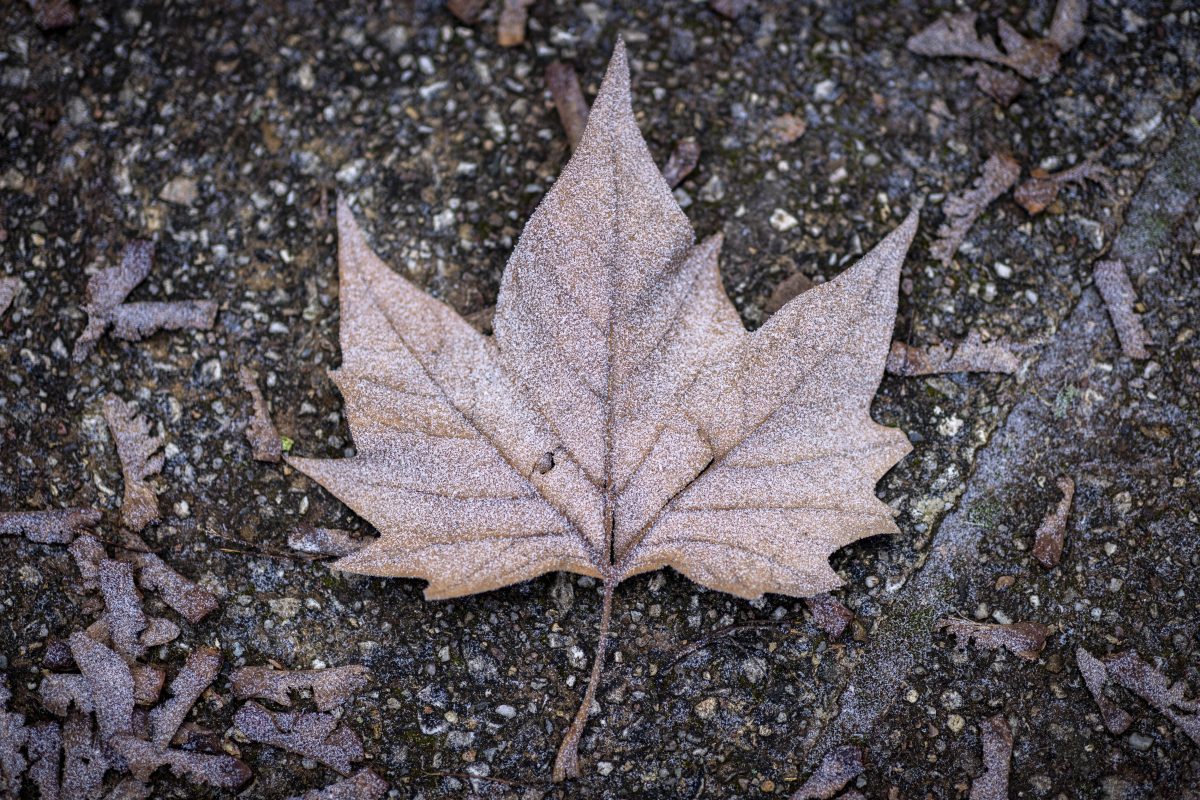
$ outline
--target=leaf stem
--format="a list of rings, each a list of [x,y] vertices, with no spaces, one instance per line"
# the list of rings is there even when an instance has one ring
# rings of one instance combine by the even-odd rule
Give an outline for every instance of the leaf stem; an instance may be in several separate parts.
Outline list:
[[[578,747],[602,673],[611,618],[613,594],[616,583],[615,579],[610,578],[604,581],[601,614],[599,622],[599,637],[588,683],[579,708],[559,748],[555,761],[552,774],[553,781],[560,782],[567,778],[575,778],[579,776]]]

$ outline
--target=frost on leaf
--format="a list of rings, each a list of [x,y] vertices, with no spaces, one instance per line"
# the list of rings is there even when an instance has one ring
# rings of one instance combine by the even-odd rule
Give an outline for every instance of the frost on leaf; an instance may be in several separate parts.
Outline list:
[[[339,724],[338,719],[331,714],[315,712],[274,712],[251,700],[239,709],[234,720],[235,726],[250,740],[286,750],[322,763],[344,775],[348,775],[352,768],[351,763],[365,758],[359,737],[349,728]]]
[[[1136,295],[1123,262],[1116,260],[1108,260],[1097,263],[1094,269],[1094,279],[1096,286],[1103,298],[1117,333],[1124,356],[1133,359],[1145,359],[1150,357],[1147,348],[1151,342],[1142,324],[1140,316],[1134,310]]]
[[[1068,517],[1074,497],[1075,483],[1070,477],[1064,476],[1058,479],[1057,484],[1062,496],[1053,510],[1046,515],[1035,533],[1035,539],[1032,551],[1035,558],[1046,568],[1053,568],[1060,562],[1062,553]]]
[[[101,336],[111,327],[113,337],[136,341],[161,330],[210,329],[216,320],[217,304],[211,301],[125,302],[126,297],[148,276],[153,263],[154,243],[144,240],[135,240],[124,247],[120,264],[100,271],[89,280],[84,308],[88,316],[88,325],[76,341],[72,357],[78,363],[86,359]]]
[[[293,797],[289,800],[381,800],[389,789],[389,784],[369,769],[362,769],[350,777],[320,789],[315,789]]]
[[[0,317],[2,317],[9,307],[16,296],[21,284],[18,278],[11,277],[0,278]]]
[[[189,712],[205,689],[214,681],[220,669],[222,661],[219,652],[210,648],[201,648],[189,654],[184,666],[170,684],[169,689],[172,696],[150,712],[151,740],[156,747],[165,748],[170,743]]]
[[[143,542],[134,534],[127,533],[125,537],[126,547],[119,556],[120,560],[125,561],[137,567],[137,580],[142,589],[155,592],[165,603],[191,623],[196,624],[219,607],[218,600],[212,593],[180,574],[161,559],[157,554],[147,551]]]
[[[1076,166],[1051,174],[1039,169],[1033,170],[1030,178],[1019,185],[1014,191],[1014,199],[1032,215],[1038,214],[1056,200],[1059,192],[1066,184],[1073,183],[1082,184],[1085,179],[1096,183],[1109,193],[1113,190],[1111,174],[1107,168],[1093,160],[1086,160]]]
[[[1036,660],[1039,654],[1044,647],[1050,630],[1042,625],[1030,622],[1021,622],[1009,624],[993,624],[979,623],[958,619],[947,618],[937,621],[936,629],[940,630],[944,629],[955,635],[960,648],[971,642],[987,649],[995,649],[1004,648],[1026,660]]]
[[[371,672],[359,664],[339,667],[317,670],[284,670],[258,666],[238,668],[229,676],[235,695],[240,699],[256,698],[270,700],[286,707],[291,706],[290,692],[310,690],[319,711],[327,711],[342,705],[368,684]]]
[[[873,494],[876,483],[911,447],[903,433],[873,422],[868,409],[880,382],[894,324],[900,268],[917,226],[915,211],[856,265],[796,298],[750,334],[722,289],[717,267],[719,235],[695,244],[693,231],[650,155],[633,117],[624,47],[618,44],[577,150],[526,226],[502,276],[492,338],[481,334],[457,313],[387,268],[371,251],[347,204],[338,204],[342,366],[335,373],[357,452],[353,459],[288,459],[374,525],[382,536],[334,564],[339,571],[427,579],[426,598],[448,598],[486,591],[559,570],[599,577],[605,586],[597,664],[602,662],[613,587],[628,577],[670,566],[705,586],[750,599],[771,592],[804,598],[842,584],[827,562],[830,553],[862,537],[897,531],[890,508]],[[577,773],[573,749],[595,689],[592,680],[556,765],[556,777]]]
[[[296,526],[288,535],[288,547],[299,552],[317,556],[343,557],[355,552],[365,546],[367,542],[345,530],[316,527],[303,523]]]
[[[266,462],[277,462],[281,460],[282,449],[280,436],[271,419],[267,403],[258,385],[258,375],[253,369],[244,366],[239,369],[239,380],[244,390],[251,395],[253,407],[253,415],[245,431],[246,437],[252,447],[254,460]]]
[[[1105,726],[1111,733],[1119,735],[1128,729],[1133,720],[1131,715],[1105,696],[1104,688],[1108,680],[1107,669],[1103,662],[1093,656],[1081,646],[1075,650],[1076,661],[1088,689],[1100,709]]]
[[[930,254],[946,266],[950,264],[973,224],[988,206],[1015,184],[1020,172],[1019,164],[1011,156],[1004,154],[994,154],[985,162],[980,176],[970,189],[950,196],[943,202],[943,211],[947,220],[938,228],[937,238],[930,247]]]
[[[805,599],[812,616],[815,625],[830,636],[835,638],[840,636],[844,631],[846,627],[854,618],[854,613],[847,608],[830,594],[824,593]]]
[[[887,373],[903,376],[917,376],[946,373],[965,372],[987,372],[1011,374],[1019,370],[1020,362],[1008,343],[1003,341],[983,343],[978,332],[972,329],[963,341],[956,345],[942,344],[923,349],[897,341],[892,344],[886,367]]]
[[[123,473],[124,493],[121,510],[123,523],[134,531],[140,531],[159,519],[158,500],[152,487],[146,479],[159,473],[163,467],[164,457],[161,451],[163,438],[151,435],[149,422],[118,397],[110,394],[104,400],[104,417],[115,442]]]
[[[792,796],[790,800],[828,800],[833,797],[848,783],[864,771],[860,747],[845,745],[830,750],[824,757],[818,768]]]
[[[27,744],[27,751],[30,763],[29,772],[30,779],[38,791],[39,800],[60,800],[59,772],[62,759],[62,732],[58,723],[48,722],[31,727]]]
[[[22,752],[28,741],[30,732],[25,726],[25,719],[22,714],[10,712],[7,707],[11,697],[6,674],[0,674],[0,789],[8,796],[16,797],[20,792],[21,779],[27,767],[27,762]]]
[[[1135,650],[1130,650],[1105,659],[1104,663],[1109,679],[1138,696],[1163,715],[1200,747],[1200,699],[1186,697],[1187,687],[1182,680],[1172,684],[1167,678],[1140,658]]]
[[[75,508],[57,510],[0,512],[0,535],[23,536],[31,542],[54,544],[69,544],[82,532],[100,521],[101,513],[95,509]]]
[[[1003,714],[998,714],[980,723],[980,732],[985,770],[984,774],[972,782],[969,800],[1009,800],[1008,784],[1013,744],[1012,732],[1008,723]]]

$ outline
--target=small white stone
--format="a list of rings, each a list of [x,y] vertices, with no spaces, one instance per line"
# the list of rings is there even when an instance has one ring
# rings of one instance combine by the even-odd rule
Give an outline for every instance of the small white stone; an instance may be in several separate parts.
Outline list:
[[[798,224],[798,220],[792,215],[782,208],[776,208],[771,215],[769,221],[771,226],[776,230],[780,232],[785,232],[793,228]]]
[[[814,88],[814,99],[820,102],[825,102],[830,101],[836,98],[838,94],[837,84],[834,80],[827,79],[816,84]]]
[[[1002,262],[996,262],[994,265],[994,271],[996,272],[997,276],[1003,279],[1008,279],[1012,277],[1013,271],[1010,266]]]

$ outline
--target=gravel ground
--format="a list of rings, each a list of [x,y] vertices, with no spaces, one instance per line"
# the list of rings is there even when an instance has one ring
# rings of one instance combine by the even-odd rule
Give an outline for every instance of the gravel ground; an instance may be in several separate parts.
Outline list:
[[[273,661],[288,667],[366,663],[376,678],[344,716],[399,797],[760,797],[792,793],[832,745],[859,743],[866,768],[856,785],[867,798],[965,797],[982,771],[979,723],[1002,712],[1015,738],[1010,797],[1163,798],[1200,786],[1200,749],[1180,729],[1132,694],[1113,693],[1135,720],[1122,736],[1107,733],[1074,661],[1078,645],[1099,656],[1132,648],[1169,678],[1200,692],[1200,480],[1198,215],[1200,12],[1188,3],[1096,3],[1083,44],[1006,109],[978,91],[958,60],[917,57],[903,43],[951,4],[758,2],[732,21],[695,2],[534,3],[526,45],[499,48],[494,9],[468,28],[434,2],[326,4],[282,1],[250,4],[83,4],[76,26],[43,33],[24,2],[0,7],[0,277],[19,276],[23,286],[0,328],[0,510],[92,506],[106,511],[100,534],[116,534],[122,473],[100,412],[107,392],[135,401],[169,442],[158,493],[165,520],[146,537],[168,562],[220,596],[222,609],[153,655],[173,670],[199,644],[220,647],[227,667]],[[251,406],[236,377],[241,364],[258,367],[277,427],[300,455],[337,456],[354,452],[328,368],[339,363],[333,200],[350,197],[381,258],[465,314],[490,306],[515,236],[570,154],[542,79],[550,61],[572,63],[591,98],[617,35],[629,44],[637,118],[659,163],[685,138],[700,143],[701,162],[676,193],[700,235],[724,232],[724,285],[749,326],[761,324],[771,290],[796,271],[826,281],[880,239],[916,201],[926,200],[922,229],[906,264],[896,338],[922,347],[977,332],[1026,345],[1018,374],[885,378],[872,414],[907,431],[916,449],[879,484],[878,494],[897,509],[901,535],[861,541],[833,558],[848,585],[835,596],[858,616],[841,638],[820,632],[804,602],[774,595],[752,603],[702,589],[670,570],[629,580],[617,591],[611,661],[581,748],[585,776],[563,787],[549,784],[550,761],[586,682],[601,597],[593,580],[558,574],[474,598],[425,603],[419,582],[359,578],[288,556],[286,535],[299,521],[366,532],[363,523],[318,486],[286,467],[255,462],[243,435]],[[42,649],[96,618],[64,548],[0,539],[0,653],[17,709],[37,721]],[[82,365],[70,362],[87,280],[136,236],[157,241],[157,266],[131,300],[215,299],[221,311],[213,331],[164,333],[135,344],[106,337]],[[1069,185],[1045,213],[1031,217],[1007,195],[988,208],[948,268],[928,255],[945,193],[965,188],[995,151],[1053,172],[1094,153],[1115,173],[1114,189]],[[330,782],[334,773],[231,733],[235,705],[224,675],[196,711],[255,771],[245,798],[280,798]],[[1153,347],[1149,361],[1124,358],[1090,279],[1095,261],[1114,253],[1127,260]],[[943,615],[993,621],[1033,620],[1054,628],[1037,660],[955,644],[931,624]],[[1031,556],[1032,536],[1066,474],[1078,485],[1062,564],[1048,571]],[[980,5],[1026,32],[1046,29],[1052,2]],[[769,127],[783,113],[805,119],[807,132],[783,145]],[[154,797],[209,797],[160,771]]]

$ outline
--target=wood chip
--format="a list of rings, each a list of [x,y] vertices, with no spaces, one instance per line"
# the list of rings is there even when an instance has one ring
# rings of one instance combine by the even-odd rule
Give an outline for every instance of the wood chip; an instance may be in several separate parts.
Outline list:
[[[53,544],[70,544],[78,535],[99,522],[102,514],[97,510],[88,508],[69,508],[64,509],[41,511],[22,511],[0,512],[0,535],[23,536],[31,542]]]
[[[246,437],[252,447],[254,460],[266,462],[279,462],[282,458],[282,440],[271,419],[267,403],[258,385],[258,374],[251,368],[244,366],[239,369],[239,380],[244,390],[251,395],[253,407],[253,415],[245,431]]]
[[[827,752],[818,768],[792,796],[790,800],[829,800],[864,770],[860,748],[844,744]]]
[[[308,791],[301,795],[294,796],[289,800],[378,800],[386,794],[389,788],[389,784],[369,769],[362,769],[351,777],[325,787]]]
[[[576,148],[583,134],[589,114],[589,106],[583,95],[576,72],[570,65],[556,61],[547,66],[545,73],[545,81],[572,150]]]
[[[159,520],[158,498],[147,479],[161,471],[165,459],[161,451],[163,438],[151,435],[148,421],[117,396],[110,394],[104,400],[104,417],[115,442],[122,469],[124,488],[122,507],[122,522],[136,533]]]
[[[502,0],[503,4],[500,13],[497,32],[497,43],[503,47],[512,47],[520,45],[525,42],[528,17],[528,9],[532,4],[534,0]]]
[[[935,374],[965,372],[983,372],[1011,374],[1019,370],[1020,362],[1008,343],[1003,341],[983,343],[978,332],[972,329],[964,340],[956,345],[942,344],[923,349],[897,341],[893,341],[886,365],[886,371],[890,374],[909,377]]]
[[[1132,359],[1145,359],[1150,357],[1147,348],[1152,343],[1142,324],[1140,316],[1133,310],[1136,297],[1124,263],[1118,260],[1107,260],[1097,263],[1094,269],[1094,279],[1096,286],[1103,298],[1117,333],[1124,355]]]
[[[310,690],[318,710],[327,711],[342,705],[368,684],[371,673],[367,668],[359,665],[347,665],[339,667],[317,670],[282,670],[261,666],[242,667],[234,671],[230,678],[235,695],[240,699],[256,698],[270,700],[286,707],[291,707],[290,691]]]
[[[989,205],[1014,185],[1020,173],[1018,161],[1006,154],[994,154],[985,162],[980,175],[969,190],[950,195],[942,205],[946,220],[938,229],[937,238],[930,247],[930,254],[944,265],[949,266],[973,224]]]
[[[695,141],[685,140],[677,144],[662,171],[663,177],[669,187],[676,188],[697,166],[701,151],[700,147]]]
[[[1088,689],[1101,711],[1101,715],[1106,728],[1115,735],[1123,734],[1132,723],[1133,717],[1104,695],[1103,691],[1108,679],[1107,670],[1103,662],[1093,656],[1081,646],[1075,650],[1076,661]]]
[[[1013,743],[1011,730],[1003,714],[999,714],[980,723],[980,732],[985,770],[984,774],[972,782],[970,800],[1008,800],[1008,784]]]
[[[951,618],[943,618],[937,622],[935,627],[938,631],[944,629],[955,635],[957,642],[956,647],[963,648],[969,642],[988,649],[1004,648],[1026,660],[1035,660],[1045,645],[1050,629],[1045,626],[1031,622],[1020,622],[1009,624],[996,624],[980,623]]]
[[[337,718],[330,714],[311,712],[272,712],[253,700],[244,704],[235,715],[234,725],[250,740],[283,749],[324,764],[344,775],[348,775],[352,768],[352,762],[364,759],[364,753],[359,737],[349,728],[339,725]]]

